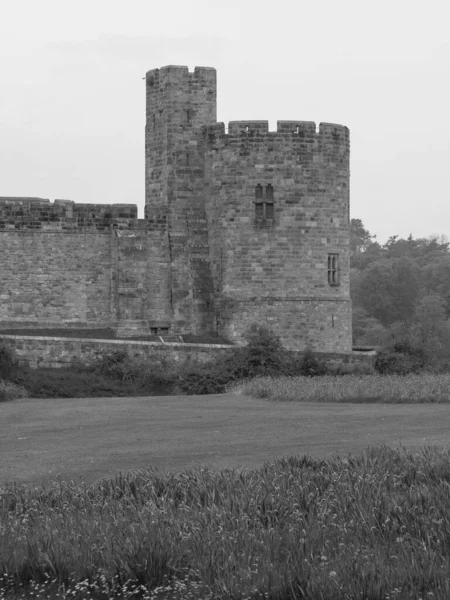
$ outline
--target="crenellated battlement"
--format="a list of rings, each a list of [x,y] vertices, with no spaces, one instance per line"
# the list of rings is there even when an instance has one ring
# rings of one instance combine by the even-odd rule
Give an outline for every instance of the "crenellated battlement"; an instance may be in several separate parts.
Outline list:
[[[345,126],[339,124],[329,123],[320,123],[318,130],[315,122],[307,121],[277,121],[277,127],[276,131],[269,131],[269,122],[262,120],[249,120],[245,121],[229,121],[227,133],[223,122],[205,126],[204,131],[207,135],[224,137],[224,139],[238,138],[251,139],[258,136],[269,136],[272,138],[279,135],[297,138],[314,137],[318,139],[324,138],[344,141],[346,143],[349,139],[349,129]]]
[[[104,231],[108,230],[112,227],[133,227],[138,225],[137,212],[137,205],[131,204],[96,204],[78,203],[68,200],[57,199],[53,202],[47,199],[28,197],[0,197],[0,230],[27,230],[68,231],[78,229]]]
[[[189,67],[185,66],[169,65],[160,68],[149,70],[146,74],[146,82],[149,87],[153,87],[154,85],[169,84],[180,84],[180,85],[189,81],[206,81],[215,82],[216,78],[216,69],[209,67],[195,67],[193,71],[189,71]]]

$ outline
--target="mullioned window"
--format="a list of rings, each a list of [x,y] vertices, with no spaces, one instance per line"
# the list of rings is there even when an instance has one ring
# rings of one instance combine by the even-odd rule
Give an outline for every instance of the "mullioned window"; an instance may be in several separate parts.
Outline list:
[[[340,284],[339,277],[339,255],[336,253],[329,253],[328,256],[328,268],[327,266],[328,274],[328,284],[332,286],[336,286]]]
[[[266,185],[265,188],[259,183],[255,188],[255,198],[254,202],[255,206],[255,217],[257,224],[272,224],[274,217],[274,187],[270,184]]]

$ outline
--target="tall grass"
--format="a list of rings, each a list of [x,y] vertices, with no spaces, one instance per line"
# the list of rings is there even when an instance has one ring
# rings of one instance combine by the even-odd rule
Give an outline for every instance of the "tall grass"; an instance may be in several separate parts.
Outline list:
[[[274,600],[315,599],[399,600],[405,598],[450,598],[450,451],[428,447],[415,455],[403,449],[395,450],[384,447],[370,449],[356,458],[319,460],[305,456],[281,459],[254,471],[186,471],[177,475],[146,471],[105,480],[93,486],[57,481],[51,487],[30,489],[11,484],[0,490],[0,599],[13,598],[84,598],[204,599],[269,599]]]
[[[241,382],[230,387],[230,392],[278,401],[321,402],[375,402],[398,403],[417,403],[428,402],[445,403],[450,402],[450,373],[444,374],[410,374],[405,376],[395,375],[356,375],[309,377],[261,377]]]

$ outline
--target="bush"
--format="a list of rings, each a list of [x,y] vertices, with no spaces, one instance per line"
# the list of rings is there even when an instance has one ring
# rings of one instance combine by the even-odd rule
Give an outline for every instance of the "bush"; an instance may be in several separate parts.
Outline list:
[[[166,392],[167,388],[172,389],[177,381],[177,369],[172,365],[168,365],[163,361],[151,361],[143,357],[131,357],[126,351],[117,351],[103,356],[92,368],[94,372],[108,378],[116,379],[124,383],[132,384],[143,391],[149,391],[155,394],[155,391]]]
[[[300,364],[299,375],[310,377],[323,375],[327,374],[327,369],[323,362],[322,362],[315,357],[312,351],[309,348],[304,352],[302,360]]]
[[[381,350],[378,354],[375,361],[375,370],[381,374],[392,374],[405,375],[409,373],[419,373],[425,369],[425,360],[422,352],[407,345],[399,343]]]
[[[14,383],[19,384],[27,390],[30,397],[35,398],[70,398],[136,396],[136,385],[110,378],[86,369],[78,369],[72,368],[59,368],[25,369],[17,376],[13,378]],[[143,395],[142,389],[137,394]]]
[[[0,402],[12,401],[16,399],[28,397],[28,392],[24,387],[14,383],[8,381],[0,380]]]
[[[17,359],[15,357],[13,351],[2,342],[0,340],[0,378],[6,378],[10,376],[17,369],[18,365]]]

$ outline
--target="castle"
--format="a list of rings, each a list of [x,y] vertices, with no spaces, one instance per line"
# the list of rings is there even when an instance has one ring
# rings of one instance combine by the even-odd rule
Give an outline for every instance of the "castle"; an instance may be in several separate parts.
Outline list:
[[[286,348],[345,353],[351,352],[351,304],[349,292],[349,129],[339,125],[298,121],[277,121],[277,131],[268,131],[268,121],[233,121],[226,127],[216,121],[216,72],[213,68],[169,66],[149,71],[146,76],[145,183],[145,219],[138,219],[136,204],[81,204],[66,200],[51,201],[35,198],[0,198],[0,328],[54,327],[115,328],[120,336],[188,334],[218,336],[238,343],[251,323],[264,324],[280,335]]]

